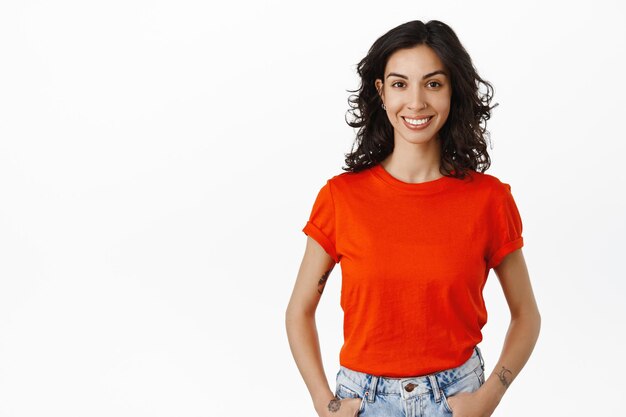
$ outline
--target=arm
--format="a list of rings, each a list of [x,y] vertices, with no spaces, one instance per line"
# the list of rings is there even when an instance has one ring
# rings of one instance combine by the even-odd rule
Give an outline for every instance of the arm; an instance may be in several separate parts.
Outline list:
[[[485,416],[490,416],[498,405],[507,389],[520,372],[528,360],[535,346],[540,330],[541,319],[531,285],[529,276],[522,250],[518,249],[506,256],[498,266],[494,269],[501,285],[511,313],[511,319],[501,354],[492,372],[483,385],[477,392],[485,411]]]
[[[304,256],[302,260],[293,291],[285,315],[286,328],[291,351],[299,370],[310,393],[316,410],[319,414],[328,413],[328,405],[334,394],[330,388],[324,371],[315,321],[315,312],[327,280],[335,265],[334,261],[314,239],[308,237]]]

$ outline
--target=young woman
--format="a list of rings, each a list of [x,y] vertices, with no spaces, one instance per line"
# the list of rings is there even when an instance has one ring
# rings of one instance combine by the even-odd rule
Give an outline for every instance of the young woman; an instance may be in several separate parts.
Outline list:
[[[508,184],[483,172],[491,165],[485,141],[486,123],[490,116],[491,85],[479,77],[470,58],[451,28],[438,20],[426,22],[414,21],[399,25],[378,39],[358,66],[362,86],[350,97],[352,120],[349,125],[358,129],[354,152],[346,155],[347,171],[331,178],[320,189],[303,232],[309,237],[285,318],[290,348],[320,417],[384,416],[389,417],[434,416],[477,417],[490,416],[530,356],[539,334],[540,318],[523,255],[522,221]],[[344,338],[334,393],[329,387],[321,359],[314,314],[332,268],[340,261],[342,274],[341,305],[344,312]],[[511,321],[500,357],[487,378],[479,343],[482,339],[481,329],[488,319],[482,292],[490,269],[495,271],[510,309]],[[481,84],[486,87],[486,93],[479,92]]]

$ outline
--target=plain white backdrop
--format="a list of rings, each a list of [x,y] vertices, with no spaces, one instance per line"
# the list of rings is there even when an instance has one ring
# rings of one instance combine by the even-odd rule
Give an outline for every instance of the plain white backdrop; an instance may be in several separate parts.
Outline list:
[[[504,397],[494,417],[619,415],[624,386],[626,184],[625,85],[626,13],[621,1],[567,2],[354,1],[336,2],[239,1],[218,3],[199,1],[122,1],[94,2],[3,1],[0,9],[0,417],[45,416],[286,416],[317,416],[291,354],[283,318],[305,246],[304,227],[317,192],[329,177],[340,173],[355,133],[344,121],[349,90],[359,87],[355,67],[377,37],[407,20],[442,20],[453,28],[472,57],[479,74],[494,85],[496,107],[490,121],[492,166],[487,172],[510,184],[523,219],[526,259],[542,317],[542,331],[533,355]],[[325,367],[332,390],[342,341],[342,312],[339,305],[340,267],[330,277],[318,309],[317,322]],[[509,318],[503,294],[493,271],[484,290],[489,316],[481,345],[489,374],[500,353]]]

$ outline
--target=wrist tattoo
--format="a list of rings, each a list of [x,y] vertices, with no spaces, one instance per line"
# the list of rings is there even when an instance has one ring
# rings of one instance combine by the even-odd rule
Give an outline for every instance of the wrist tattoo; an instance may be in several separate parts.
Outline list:
[[[326,271],[320,279],[318,283],[318,293],[321,294],[322,294],[327,280],[329,276],[333,269],[334,268],[331,268],[327,271]]]
[[[512,375],[512,372],[508,369],[503,366],[500,368],[502,368],[497,374],[499,378],[501,383],[506,387],[508,388],[511,382],[511,381],[507,375],[507,373]]]
[[[339,398],[335,396],[333,399],[331,399],[328,405],[328,410],[333,413],[338,411],[340,409],[341,403],[340,399]]]

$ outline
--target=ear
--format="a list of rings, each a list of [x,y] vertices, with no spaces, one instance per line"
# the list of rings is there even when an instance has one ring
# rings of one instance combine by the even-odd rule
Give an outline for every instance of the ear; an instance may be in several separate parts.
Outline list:
[[[384,94],[383,87],[383,83],[381,79],[376,79],[375,82],[375,86],[382,101],[384,101]]]

